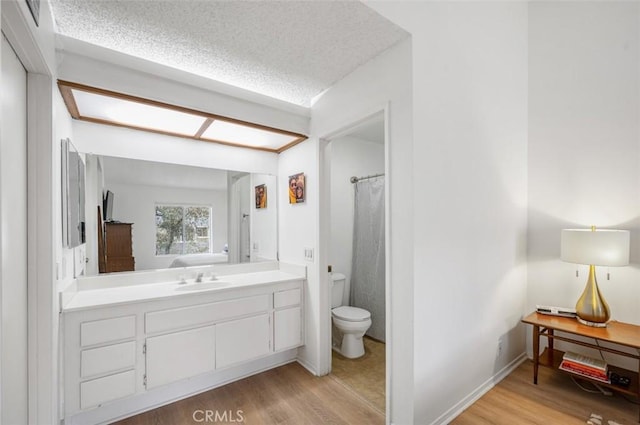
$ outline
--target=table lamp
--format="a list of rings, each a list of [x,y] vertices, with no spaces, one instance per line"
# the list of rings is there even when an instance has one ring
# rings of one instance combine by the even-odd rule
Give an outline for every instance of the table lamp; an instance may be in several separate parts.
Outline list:
[[[624,266],[629,264],[629,256],[630,236],[629,231],[619,230],[597,230],[594,225],[591,229],[563,229],[561,237],[561,260],[566,262],[589,265],[589,274],[585,289],[576,304],[576,311],[579,321],[586,325],[598,327],[605,327],[610,317],[610,309],[600,292],[596,279],[595,266]]]

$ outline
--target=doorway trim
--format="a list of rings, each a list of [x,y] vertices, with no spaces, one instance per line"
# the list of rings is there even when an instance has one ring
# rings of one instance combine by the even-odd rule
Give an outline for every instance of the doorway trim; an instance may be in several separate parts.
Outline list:
[[[53,70],[42,49],[48,34],[42,21],[40,28],[35,28],[25,2],[11,1],[1,1],[1,29],[27,71],[27,177],[28,233],[27,246],[28,258],[27,297],[28,319],[28,423],[59,423],[58,372],[58,322],[55,254],[57,249],[55,245],[54,174],[53,87]],[[41,14],[49,13],[48,6],[41,10]],[[55,48],[51,40],[51,52]]]
[[[318,279],[320,291],[319,316],[319,358],[318,367],[320,376],[330,373],[331,369],[332,344],[331,337],[331,301],[329,276],[328,272],[330,248],[331,197],[330,188],[330,159],[327,154],[327,148],[332,141],[348,134],[357,127],[382,115],[384,123],[384,161],[385,183],[385,309],[386,316],[385,331],[386,336],[385,351],[385,396],[386,400],[385,407],[386,424],[390,424],[391,412],[391,366],[392,362],[390,344],[392,337],[390,324],[392,320],[391,299],[392,295],[391,282],[391,250],[390,181],[390,162],[389,102],[365,112],[357,119],[341,125],[335,129],[319,137],[318,150],[319,191],[318,214]]]

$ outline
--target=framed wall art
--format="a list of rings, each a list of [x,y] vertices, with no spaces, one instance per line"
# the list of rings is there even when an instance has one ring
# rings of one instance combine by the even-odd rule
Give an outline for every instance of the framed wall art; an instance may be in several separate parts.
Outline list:
[[[262,185],[255,186],[255,208],[258,209],[263,209],[267,207],[267,186],[264,184],[260,184]]]
[[[299,173],[288,177],[289,203],[292,204],[305,203],[305,177],[304,173]]]

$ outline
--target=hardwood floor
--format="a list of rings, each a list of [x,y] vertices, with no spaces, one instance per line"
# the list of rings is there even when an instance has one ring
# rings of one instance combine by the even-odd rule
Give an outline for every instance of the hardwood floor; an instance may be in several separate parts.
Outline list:
[[[611,396],[586,392],[577,387],[570,377],[547,368],[540,368],[537,386],[532,383],[532,361],[526,361],[507,377],[450,423],[456,425],[480,425],[484,424],[501,425],[557,425],[585,424],[593,412],[603,417],[602,425],[612,420],[619,424],[638,424],[638,406],[617,395]]]
[[[292,363],[224,386],[118,422],[119,425],[176,425],[201,423],[263,425],[282,424],[280,425],[323,424],[383,425],[385,421],[384,415],[355,393],[331,376],[315,377],[297,363]]]
[[[205,423],[261,425],[342,424],[367,425],[385,424],[385,416],[381,411],[333,376],[315,377],[297,363],[292,363],[118,422],[119,425],[175,425]],[[618,396],[606,396],[584,392],[574,384],[569,377],[546,368],[540,368],[538,385],[532,384],[532,363],[528,360],[450,423],[456,425],[584,425],[593,412],[604,417],[603,425],[612,420],[621,425],[638,424],[638,406]]]
[[[350,387],[357,393],[368,401],[381,412],[384,413],[386,400],[385,395],[385,376],[386,372],[385,363],[385,344],[366,336],[363,338],[365,350],[365,355],[356,359],[348,359],[332,350],[332,370],[331,374],[346,385]]]

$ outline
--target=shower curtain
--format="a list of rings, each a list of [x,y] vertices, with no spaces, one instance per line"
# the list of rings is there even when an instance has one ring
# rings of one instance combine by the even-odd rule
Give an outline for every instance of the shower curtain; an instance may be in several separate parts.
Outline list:
[[[363,308],[371,313],[372,324],[366,334],[380,341],[385,341],[385,221],[384,213],[385,207],[384,184],[384,177],[355,182],[355,205],[350,300],[352,306]]]

